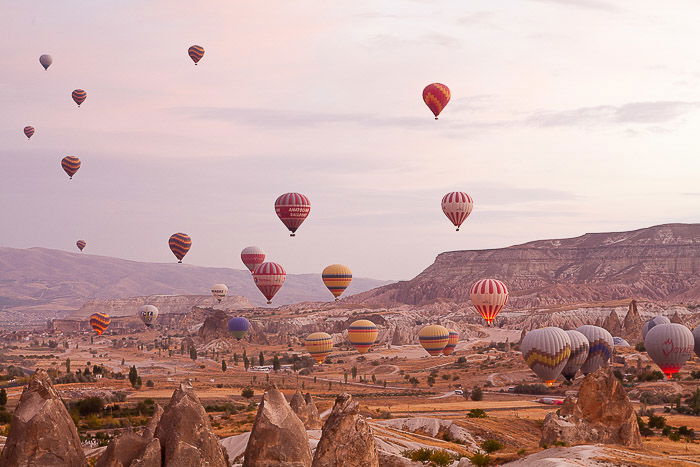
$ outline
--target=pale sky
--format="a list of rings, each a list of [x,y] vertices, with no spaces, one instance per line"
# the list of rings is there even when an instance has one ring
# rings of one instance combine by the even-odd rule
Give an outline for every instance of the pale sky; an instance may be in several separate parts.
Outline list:
[[[5,46],[0,57],[0,158],[1,246],[57,248],[74,251],[77,238],[87,240],[86,252],[144,261],[175,262],[166,242],[173,232],[188,232],[194,243],[185,263],[243,268],[238,255],[243,246],[258,245],[291,273],[317,272],[330,263],[347,263],[356,276],[407,280],[423,270],[441,251],[501,247],[536,239],[578,236],[587,232],[629,230],[662,223],[700,221],[699,157],[700,104],[699,5],[696,1],[519,0],[509,1],[242,1],[15,1],[0,17]],[[303,192],[312,202],[311,214],[293,239],[273,211],[277,195],[291,191]],[[475,199],[474,211],[458,233],[440,210],[440,199],[448,191],[465,191]],[[453,98],[436,122],[423,102],[420,91],[432,81],[449,85]],[[59,165],[64,155],[77,155],[84,164],[71,183]],[[205,47],[205,56],[195,68],[186,51],[193,43]],[[73,88],[86,89],[88,98],[79,110],[70,98]],[[37,60],[43,52],[53,55],[54,64],[45,73]],[[37,129],[29,142],[21,131],[27,124]]]

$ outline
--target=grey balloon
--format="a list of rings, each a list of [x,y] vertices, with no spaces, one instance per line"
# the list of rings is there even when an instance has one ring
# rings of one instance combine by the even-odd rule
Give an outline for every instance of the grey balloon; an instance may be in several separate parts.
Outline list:
[[[525,335],[520,346],[523,356],[526,362],[536,375],[542,379],[548,385],[552,385],[559,375],[566,364],[569,358],[571,346],[569,338],[566,332],[559,328],[553,327],[547,327],[539,329],[533,330]]]
[[[589,343],[587,337],[579,331],[573,330],[569,330],[564,332],[566,332],[570,340],[571,348],[571,353],[567,363],[562,370],[562,374],[566,379],[570,381],[574,379],[576,374],[588,357],[589,349]]]
[[[693,330],[694,342],[694,350],[696,354],[700,357],[700,325]]]
[[[695,342],[693,334],[687,327],[677,323],[657,325],[650,329],[645,339],[644,344],[649,357],[657,364],[662,371],[669,379],[680,370],[687,360],[691,358],[694,348]]]
[[[52,63],[52,58],[49,54],[45,54],[40,56],[39,61],[40,63],[44,68],[46,71],[48,68]]]
[[[614,336],[613,339],[614,346],[630,347],[630,345],[628,341],[622,337]]]
[[[581,371],[585,375],[593,372],[607,364],[612,355],[614,346],[612,335],[605,329],[597,326],[589,325],[583,325],[576,329],[576,330],[584,335],[589,341],[589,353],[585,362],[581,367]]]
[[[646,336],[650,329],[657,325],[662,324],[669,324],[672,322],[668,318],[662,315],[659,315],[648,320],[643,324],[642,329],[642,334],[643,340],[646,339]]]

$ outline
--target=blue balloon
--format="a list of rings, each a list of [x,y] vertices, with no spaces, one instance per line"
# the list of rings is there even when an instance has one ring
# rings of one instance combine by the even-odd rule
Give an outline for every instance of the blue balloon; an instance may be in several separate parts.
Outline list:
[[[228,322],[228,330],[232,333],[234,337],[238,340],[242,339],[246,335],[250,328],[250,322],[246,318],[242,317],[233,317]]]

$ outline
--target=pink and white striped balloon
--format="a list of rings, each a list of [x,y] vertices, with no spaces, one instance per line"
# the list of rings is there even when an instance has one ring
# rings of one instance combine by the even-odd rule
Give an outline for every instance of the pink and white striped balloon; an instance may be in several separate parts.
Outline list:
[[[509,295],[508,289],[504,283],[495,279],[483,279],[474,283],[470,291],[470,298],[473,305],[481,315],[489,326],[491,325],[493,320],[499,313],[503,307],[507,304]]]
[[[263,250],[256,246],[250,246],[243,249],[241,253],[241,259],[245,266],[249,269],[251,273],[254,272],[257,267],[264,262],[266,256]]]
[[[443,197],[441,205],[444,213],[456,228],[457,231],[473,210],[473,200],[467,193],[461,192],[450,192]]]
[[[268,304],[271,304],[271,300],[279,290],[280,290],[286,279],[286,272],[282,266],[273,262],[265,262],[258,266],[253,273],[253,278],[256,285],[261,292],[266,298]]]

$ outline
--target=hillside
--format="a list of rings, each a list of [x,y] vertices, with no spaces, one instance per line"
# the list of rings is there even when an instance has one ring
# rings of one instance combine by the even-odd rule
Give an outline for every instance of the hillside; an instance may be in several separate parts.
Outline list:
[[[405,304],[420,305],[443,299],[465,302],[469,300],[469,287],[477,280],[488,277],[504,280],[510,289],[510,307],[542,307],[572,303],[585,303],[634,298],[655,301],[682,303],[700,303],[700,224],[668,224],[627,232],[585,234],[576,238],[535,241],[499,249],[458,251],[446,252],[438,255],[434,263],[413,279],[385,286],[358,295],[352,300],[377,305]]]
[[[5,313],[14,314],[25,311],[48,312],[59,310],[77,310],[86,300],[122,298],[153,295],[206,295],[212,284],[223,283],[228,285],[230,295],[244,296],[254,304],[263,305],[265,301],[253,282],[249,271],[226,268],[200,267],[186,264],[168,263],[150,263],[131,261],[115,258],[40,248],[18,249],[0,247],[0,307]],[[307,301],[328,301],[333,298],[321,281],[320,274],[289,274],[284,286],[275,297],[274,303],[278,305]],[[355,277],[346,294],[361,292],[390,282]]]

